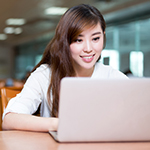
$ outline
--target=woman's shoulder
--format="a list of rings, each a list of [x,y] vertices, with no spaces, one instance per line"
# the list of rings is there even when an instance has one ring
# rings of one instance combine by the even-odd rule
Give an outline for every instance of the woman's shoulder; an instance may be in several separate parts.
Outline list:
[[[93,76],[95,77],[102,78],[127,78],[126,75],[125,75],[120,71],[116,69],[115,70],[112,66],[101,64],[103,63],[96,63],[94,72]]]
[[[36,68],[36,70],[32,72],[27,80],[27,83],[32,83],[34,81],[35,82],[39,82],[37,83],[43,84],[43,82],[46,83],[48,83],[50,79],[50,73],[51,75],[50,71],[51,73],[49,65],[45,64],[43,64],[41,65],[40,66]]]
[[[105,65],[99,62],[97,64],[96,62],[95,69],[98,71],[103,72],[107,71],[106,72],[113,70],[114,70],[114,68],[108,65]]]
[[[38,67],[37,67],[35,71],[33,71],[27,80],[24,86],[32,87],[33,84],[34,87],[35,88],[39,89],[38,88],[43,90],[44,89],[46,91],[49,84],[50,78],[50,68],[47,64],[43,64],[41,65]]]
[[[47,71],[51,70],[50,69],[48,64],[41,64],[40,66],[36,68],[35,72]]]
[[[50,72],[50,68],[48,64],[43,64],[41,65],[37,68],[36,69],[33,73],[32,71],[32,74],[37,75],[43,75],[47,77],[48,75],[49,77]]]

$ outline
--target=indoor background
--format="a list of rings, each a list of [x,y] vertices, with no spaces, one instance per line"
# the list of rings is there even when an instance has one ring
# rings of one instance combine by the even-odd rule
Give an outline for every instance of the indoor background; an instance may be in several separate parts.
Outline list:
[[[28,71],[31,71],[34,66],[39,62],[47,44],[52,38],[54,34],[56,26],[62,14],[69,8],[75,5],[81,4],[81,0],[29,0],[31,1],[23,0],[0,0],[0,69],[0,80],[8,79],[13,78],[13,79],[22,80],[24,79]],[[123,72],[131,71],[132,75],[135,77],[150,77],[150,0],[82,0],[82,4],[83,3],[89,4],[97,7],[101,12],[104,16],[107,25],[106,30],[106,46],[102,53],[102,57],[100,61],[105,64],[110,65],[119,70]]]

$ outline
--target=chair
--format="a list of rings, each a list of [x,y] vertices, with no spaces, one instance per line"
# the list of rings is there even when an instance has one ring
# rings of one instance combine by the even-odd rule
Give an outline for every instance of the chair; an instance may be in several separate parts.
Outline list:
[[[3,114],[4,111],[10,99],[14,97],[19,93],[21,92],[22,88],[23,87],[4,87],[2,88],[1,89],[1,105],[2,109],[1,113]],[[37,110],[33,115],[38,116],[40,116],[40,106],[41,106],[40,104]]]
[[[9,100],[14,97],[19,93],[20,93],[20,92],[22,89],[22,87],[2,87],[0,90],[1,90],[1,94],[0,97],[1,95],[0,100],[0,132],[2,129],[1,125],[2,123],[2,115],[4,111],[4,109],[5,109],[7,105]]]
[[[15,88],[11,87],[10,88],[8,87],[5,87],[1,88],[1,97],[2,109],[2,113],[3,113],[5,108],[6,108],[7,105],[9,100],[14,97],[19,93],[21,92],[22,88],[18,88],[14,87]]]

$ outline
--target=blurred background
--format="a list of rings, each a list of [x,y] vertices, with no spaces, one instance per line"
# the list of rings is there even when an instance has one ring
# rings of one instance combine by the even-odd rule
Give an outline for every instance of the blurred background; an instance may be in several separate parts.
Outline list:
[[[54,34],[56,26],[62,14],[69,8],[76,5],[83,3],[92,5],[96,7],[100,10],[104,17],[106,21],[107,26],[106,31],[106,46],[102,53],[102,57],[100,61],[105,64],[110,65],[119,70],[125,73],[132,73],[132,76],[139,77],[150,77],[150,0],[81,0],[28,0],[0,0],[0,82],[2,86],[2,81],[7,80],[7,86],[12,85],[14,80],[19,81],[24,81],[28,72],[30,72],[35,65],[39,62],[47,44],[52,38]]]

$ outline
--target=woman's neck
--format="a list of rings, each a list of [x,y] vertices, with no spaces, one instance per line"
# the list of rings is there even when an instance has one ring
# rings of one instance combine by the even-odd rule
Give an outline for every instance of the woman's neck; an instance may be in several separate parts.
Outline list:
[[[91,77],[93,73],[94,69],[94,65],[93,68],[87,69],[82,69],[84,68],[76,70],[76,77]]]

